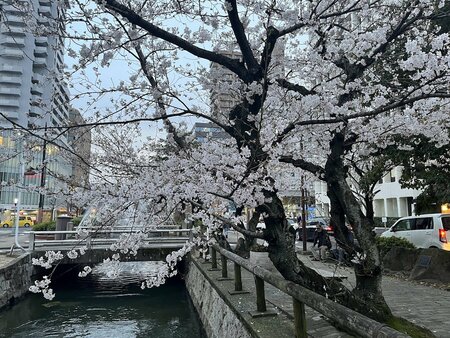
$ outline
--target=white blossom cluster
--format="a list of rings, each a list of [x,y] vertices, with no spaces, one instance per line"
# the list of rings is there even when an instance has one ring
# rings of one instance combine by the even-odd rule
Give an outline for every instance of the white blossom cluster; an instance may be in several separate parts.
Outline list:
[[[97,209],[88,226],[113,229],[117,225],[140,225],[143,231],[122,236],[110,248],[113,252],[135,254],[145,240],[147,231],[166,224],[196,225],[206,238],[189,243],[181,251],[169,256],[158,274],[142,283],[148,287],[159,285],[175,272],[175,263],[189,251],[193,242],[202,246],[201,252],[206,256],[208,243],[222,226],[221,217],[230,210],[263,209],[284,191],[300,187],[300,176],[305,182],[325,178],[320,171],[329,160],[331,140],[341,131],[349,141],[343,164],[362,163],[370,168],[372,148],[391,145],[395,136],[423,135],[437,142],[439,146],[449,146],[450,72],[449,34],[442,31],[436,18],[446,9],[445,1],[409,1],[403,0],[359,1],[344,0],[278,1],[239,1],[236,10],[245,34],[237,37],[229,19],[233,12],[233,3],[228,1],[119,1],[124,7],[116,12],[111,4],[105,10],[105,1],[73,1],[67,10],[68,54],[74,60],[69,79],[77,94],[73,104],[84,104],[87,124],[92,122],[94,151],[90,163],[93,178],[90,187],[63,185],[55,196],[70,196],[74,205]],[[216,137],[211,133],[197,143],[190,126],[196,121],[213,122],[226,137]],[[130,24],[123,8],[131,9],[148,25]],[[292,162],[307,162],[312,169],[302,171],[280,160],[287,158]],[[62,257],[56,255],[36,260],[36,264],[47,267]],[[242,215],[228,215],[229,220],[237,223],[245,221]],[[67,256],[74,259],[83,252],[75,247]],[[274,46],[267,45],[272,34],[280,34]],[[109,81],[113,69],[120,69],[117,80]],[[89,237],[89,232],[79,229],[79,238]]]
[[[46,251],[46,253],[42,256],[37,259],[36,258],[32,258],[32,264],[35,265],[43,267],[47,269],[48,269],[52,268],[53,264],[58,262],[64,258],[64,256],[60,251],[54,252],[56,251]]]
[[[85,277],[91,273],[92,272],[92,268],[89,266],[85,266],[82,271],[79,272],[78,276],[81,277]]]
[[[47,276],[43,276],[43,279],[40,281],[35,281],[34,285],[33,285],[29,287],[29,291],[35,293],[42,293],[45,299],[52,300],[55,296],[52,289],[48,287],[51,283],[51,279]]]

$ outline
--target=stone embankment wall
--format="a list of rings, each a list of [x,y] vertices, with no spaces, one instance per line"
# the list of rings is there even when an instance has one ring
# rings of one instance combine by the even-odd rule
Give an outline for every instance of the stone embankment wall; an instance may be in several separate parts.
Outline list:
[[[208,337],[213,338],[219,338],[233,337],[240,338],[253,337],[240,319],[234,311],[225,301],[226,298],[222,296],[203,272],[199,268],[195,259],[190,259],[188,265],[188,273],[185,280],[187,289],[189,292],[192,301],[198,313],[203,325],[205,331]]]
[[[450,281],[450,252],[436,248],[422,249],[410,249],[398,247],[393,247],[383,258],[384,268],[394,272],[398,271],[409,274],[409,279],[414,280],[425,280],[439,282],[448,284]]]
[[[33,273],[33,266],[31,263],[31,258],[29,254],[26,254],[11,260],[5,264],[0,264],[0,309],[8,305],[12,304],[18,299],[26,294],[31,283],[31,277]]]

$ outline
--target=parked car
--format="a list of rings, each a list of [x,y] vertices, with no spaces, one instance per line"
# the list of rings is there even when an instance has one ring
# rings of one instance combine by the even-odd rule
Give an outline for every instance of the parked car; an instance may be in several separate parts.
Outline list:
[[[311,224],[308,220],[306,223],[306,240],[309,241],[313,241],[314,239],[314,235],[316,228],[316,223]],[[301,224],[300,227],[298,229],[299,236],[299,240],[302,241],[303,239],[303,230]]]
[[[381,234],[381,237],[400,237],[409,241],[419,248],[430,248],[434,247],[449,251],[450,251],[450,244],[447,239],[450,238],[450,214],[424,214],[424,215],[405,217],[401,218],[388,230]]]
[[[33,219],[29,216],[19,216],[19,226],[22,227],[29,227],[33,225],[34,225],[34,223]],[[11,227],[15,225],[15,218],[11,218],[13,219],[3,221],[1,225],[5,228]]]
[[[307,225],[314,226],[314,228],[319,224],[327,231],[328,235],[333,235],[333,229],[330,223],[330,219],[321,217],[317,218],[314,218],[307,221]]]

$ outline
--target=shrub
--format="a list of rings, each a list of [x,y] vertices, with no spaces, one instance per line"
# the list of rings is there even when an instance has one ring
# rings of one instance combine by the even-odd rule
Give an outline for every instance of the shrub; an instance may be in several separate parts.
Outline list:
[[[380,251],[381,256],[383,256],[388,252],[389,252],[392,247],[398,247],[409,248],[414,249],[415,247],[412,243],[407,240],[403,238],[395,237],[377,237],[376,239],[377,245]]]
[[[76,217],[72,219],[73,226],[75,227],[79,225],[82,219],[82,217]]]
[[[33,231],[54,231],[56,228],[56,222],[54,221],[48,221],[50,222],[45,222],[33,225],[32,228]]]

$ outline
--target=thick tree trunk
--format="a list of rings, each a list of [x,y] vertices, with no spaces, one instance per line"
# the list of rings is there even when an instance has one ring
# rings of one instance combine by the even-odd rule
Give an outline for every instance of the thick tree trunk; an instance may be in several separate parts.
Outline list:
[[[331,153],[327,161],[325,168],[325,179],[326,179],[331,208],[331,216],[333,220],[335,229],[335,235],[337,240],[347,244],[344,248],[350,253],[355,253],[355,248],[348,240],[345,236],[346,227],[344,215],[345,215],[353,230],[359,244],[357,251],[356,258],[358,262],[355,266],[356,280],[356,286],[353,292],[355,296],[361,299],[367,304],[372,304],[367,308],[368,312],[373,311],[373,316],[370,312],[368,315],[372,317],[377,317],[381,316],[381,320],[387,320],[392,316],[391,312],[384,299],[381,286],[382,274],[382,265],[375,239],[375,235],[373,231],[373,222],[362,213],[361,206],[351,190],[346,178],[346,171],[344,167],[343,158],[345,150],[345,140],[343,132],[336,134],[331,142]]]
[[[367,296],[364,292],[358,292],[348,290],[343,284],[334,279],[325,279],[315,271],[307,267],[297,258],[295,250],[295,233],[289,231],[289,225],[287,221],[281,201],[274,192],[267,192],[266,195],[272,201],[258,208],[260,212],[264,212],[269,216],[265,218],[266,229],[264,233],[268,246],[269,257],[277,269],[282,275],[286,279],[296,283],[325,296],[374,319],[380,321],[385,321],[392,317],[389,308],[385,305],[383,297],[381,302],[376,298]],[[360,287],[372,287],[369,283],[378,281],[378,279],[360,279],[359,284]]]

